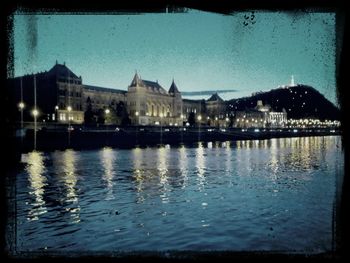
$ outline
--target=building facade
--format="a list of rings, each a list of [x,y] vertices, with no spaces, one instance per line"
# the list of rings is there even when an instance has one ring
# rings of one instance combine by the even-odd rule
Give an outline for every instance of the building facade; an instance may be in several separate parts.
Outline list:
[[[284,127],[287,122],[287,114],[284,108],[282,112],[277,112],[273,111],[270,105],[263,105],[262,101],[258,100],[255,108],[244,110],[246,111],[235,111],[235,117],[234,126],[240,128],[273,128]]]
[[[13,110],[18,112],[18,106],[21,101],[24,105],[23,114],[24,121],[33,121],[32,113],[35,108],[39,113],[37,120],[44,122],[51,122],[79,124],[86,123],[128,124],[135,125],[161,125],[172,126],[195,125],[204,125],[216,127],[283,127],[287,121],[287,112],[274,112],[269,105],[263,105],[262,101],[258,101],[255,108],[236,112],[229,111],[225,101],[216,93],[206,100],[198,100],[182,99],[181,93],[173,80],[169,89],[165,89],[156,81],[143,80],[136,72],[127,90],[101,87],[83,84],[82,77],[75,74],[64,64],[56,63],[49,71],[8,79],[8,87]]]
[[[178,90],[174,81],[172,83],[168,91],[167,91],[157,82],[142,80],[136,73],[131,83],[128,88],[128,91],[126,95],[127,99],[127,108],[132,124],[137,125],[168,125],[181,126],[183,125],[182,112],[182,99],[181,94]]]

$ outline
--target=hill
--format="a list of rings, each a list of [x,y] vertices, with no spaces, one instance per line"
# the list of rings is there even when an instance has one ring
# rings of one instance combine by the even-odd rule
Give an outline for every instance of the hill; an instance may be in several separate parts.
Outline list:
[[[289,118],[297,119],[304,118],[316,118],[322,120],[328,119],[329,120],[340,120],[340,111],[337,107],[314,88],[306,85],[297,85],[295,86],[290,86],[274,89],[267,92],[259,92],[250,97],[234,99],[227,101],[227,105],[229,110],[237,111],[255,107],[258,100],[262,100],[263,104],[269,104],[274,111],[281,111],[284,107]]]

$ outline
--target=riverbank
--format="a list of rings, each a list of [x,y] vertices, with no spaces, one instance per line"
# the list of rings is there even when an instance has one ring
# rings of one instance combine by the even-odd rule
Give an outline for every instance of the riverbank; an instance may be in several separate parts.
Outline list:
[[[225,129],[199,128],[176,128],[164,127],[156,129],[151,129],[136,127],[131,127],[127,129],[116,128],[110,129],[82,129],[82,128],[59,130],[52,130],[44,129],[37,132],[36,137],[36,149],[42,151],[62,150],[68,148],[80,150],[85,149],[94,149],[106,146],[112,147],[125,148],[154,146],[166,144],[174,145],[185,144],[190,144],[200,142],[230,141],[245,140],[258,140],[274,138],[316,136],[340,135],[340,131],[328,128],[308,129],[239,129],[235,128]],[[23,138],[17,137],[17,149],[21,152],[28,152],[34,150],[34,134],[33,130],[28,130]]]

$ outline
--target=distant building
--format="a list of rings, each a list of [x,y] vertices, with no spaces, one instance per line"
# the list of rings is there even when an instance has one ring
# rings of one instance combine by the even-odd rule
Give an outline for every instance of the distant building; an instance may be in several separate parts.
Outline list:
[[[89,104],[90,103],[91,104],[91,108],[95,111],[99,109],[103,109],[109,107],[115,107],[118,103],[122,102],[122,103],[126,104],[127,96],[126,97],[127,91],[114,89],[95,86],[88,85],[84,85],[83,100],[83,110],[86,111]]]
[[[244,111],[237,111],[235,115],[235,119],[234,126],[240,128],[253,128],[251,127],[261,128],[266,127],[267,120],[266,117],[266,113],[258,110],[256,109],[248,109]]]
[[[250,128],[254,127],[259,128],[264,128],[269,127],[273,128],[284,127],[287,122],[287,114],[284,108],[282,112],[278,112],[272,111],[271,105],[263,105],[262,101],[258,99],[256,107],[252,109],[248,109],[244,111],[236,111],[235,115],[235,119],[234,126],[241,128]]]
[[[36,85],[36,108],[39,112],[38,121],[54,121],[65,122],[72,121],[72,123],[81,123],[84,121],[83,106],[83,89],[82,78],[77,76],[66,67],[65,64],[61,65],[56,62],[56,65],[48,71],[42,72],[36,74],[26,75],[8,80],[8,86],[10,97],[13,106],[16,107],[21,100],[25,104],[24,113],[24,121],[33,121],[32,111],[35,109],[34,82]],[[68,115],[68,105],[70,110]]]
[[[224,100],[216,93],[215,92],[206,102],[207,114],[211,119],[215,119],[215,117],[222,118],[226,117],[225,116],[226,110],[226,104]]]

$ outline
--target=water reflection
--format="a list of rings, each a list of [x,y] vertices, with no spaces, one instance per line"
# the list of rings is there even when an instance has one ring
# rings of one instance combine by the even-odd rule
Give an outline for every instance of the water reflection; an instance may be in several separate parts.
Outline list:
[[[160,183],[161,188],[161,192],[160,197],[162,201],[162,203],[168,203],[169,201],[168,190],[169,186],[168,177],[168,170],[167,165],[168,155],[169,149],[167,148],[160,147],[157,152],[158,154],[157,165]]]
[[[138,147],[137,147],[132,151],[133,167],[134,177],[136,182],[137,200],[136,202],[139,203],[143,203],[145,199],[142,193],[143,189],[144,173],[144,172],[141,167],[142,163],[142,155],[143,151]]]
[[[80,222],[80,208],[78,200],[77,186],[77,178],[76,169],[78,158],[79,157],[78,153],[70,149],[68,149],[63,152],[55,152],[52,156],[54,168],[57,172],[59,183],[63,184],[65,190],[63,194],[65,195],[63,199],[61,199],[64,208],[64,212],[70,213],[69,214],[73,223],[77,223]]]
[[[342,174],[343,156],[335,144],[339,138],[288,138],[257,141],[249,141],[200,143],[197,147],[148,148],[144,149],[123,150],[106,148],[94,151],[57,151],[51,154],[32,153],[24,156],[28,158],[25,173],[21,173],[17,181],[19,234],[18,241],[21,250],[35,251],[46,246],[53,251],[66,252],[83,248],[87,251],[125,250],[171,250],[206,249],[245,250],[268,249],[279,250],[288,249],[297,250],[328,245],[332,237],[332,201],[334,197],[334,170]],[[118,207],[119,213],[114,213],[111,204]],[[35,222],[28,222],[27,218],[34,218]],[[118,191],[114,188],[117,181]],[[27,207],[31,210],[28,216]],[[114,202],[106,201],[111,198]]]
[[[181,171],[181,175],[183,179],[183,183],[182,188],[185,188],[188,184],[188,167],[187,154],[187,150],[185,146],[183,144],[179,150],[180,158],[179,164]]]
[[[44,175],[45,170],[44,159],[43,153],[34,151],[27,155],[27,161],[26,170],[28,174],[29,185],[30,189],[29,194],[34,197],[34,201],[30,204],[31,207],[28,213],[28,220],[32,221],[33,220],[38,220],[40,215],[45,214],[47,211],[46,204],[43,198],[44,192],[44,188],[46,185],[47,178]]]
[[[277,179],[277,174],[279,167],[279,163],[277,158],[278,154],[278,148],[277,143],[278,139],[272,139],[270,140],[271,144],[270,149],[270,153],[271,155],[269,164],[268,164],[272,172],[271,175],[271,179],[274,181],[278,180]]]
[[[200,142],[199,141],[198,146],[196,149],[196,172],[198,176],[198,188],[201,192],[204,188],[205,180],[204,172],[205,174],[205,160],[206,156],[204,156],[204,155],[205,150],[202,143]]]
[[[113,186],[114,184],[113,179],[115,175],[114,165],[116,160],[115,153],[112,148],[108,147],[104,147],[100,153],[100,156],[102,164],[104,171],[104,173],[102,177],[105,182],[106,182],[107,192],[106,200],[111,200],[115,198],[113,192]]]
[[[225,168],[227,176],[229,176],[229,185],[232,186],[232,177],[231,173],[232,169],[232,161],[233,163],[232,156],[232,149],[231,142],[227,141],[229,142],[226,142],[225,155],[226,160],[225,163],[226,168]]]

